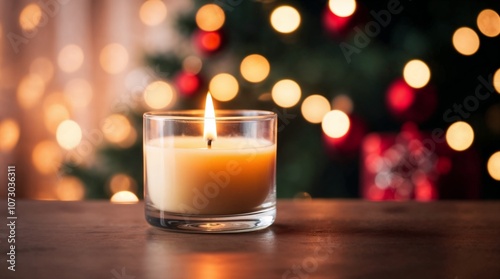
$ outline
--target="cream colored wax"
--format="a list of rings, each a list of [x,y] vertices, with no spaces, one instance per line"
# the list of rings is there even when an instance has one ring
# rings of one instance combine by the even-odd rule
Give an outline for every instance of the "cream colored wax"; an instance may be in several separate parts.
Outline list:
[[[249,139],[238,137],[232,138],[220,137],[213,141],[212,147],[208,150],[206,141],[201,137],[185,137],[179,136],[152,140],[145,146],[146,162],[146,180],[149,197],[156,208],[160,210],[173,213],[196,214],[233,214],[250,212],[263,203],[270,193],[274,195],[276,149],[276,145],[266,140]]]

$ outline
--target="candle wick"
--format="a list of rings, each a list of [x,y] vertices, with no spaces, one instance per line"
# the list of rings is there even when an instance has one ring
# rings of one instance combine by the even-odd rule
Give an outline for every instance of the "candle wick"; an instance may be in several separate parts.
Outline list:
[[[212,143],[212,139],[208,139],[207,143],[208,149],[211,149]]]

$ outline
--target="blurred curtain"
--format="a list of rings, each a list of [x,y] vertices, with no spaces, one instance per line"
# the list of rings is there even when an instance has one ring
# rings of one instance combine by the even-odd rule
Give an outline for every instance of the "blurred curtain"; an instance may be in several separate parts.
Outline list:
[[[16,165],[17,189],[16,196],[37,199],[78,199],[83,197],[83,190],[78,181],[66,181],[60,174],[61,162],[69,158],[85,164],[93,160],[93,151],[102,141],[103,122],[107,115],[117,110],[119,105],[137,102],[129,97],[144,86],[144,80],[133,78],[135,73],[143,67],[146,53],[167,51],[169,46],[177,42],[171,29],[177,13],[190,8],[191,1],[159,0],[150,0],[147,6],[143,0],[122,1],[118,0],[42,0],[34,1],[23,0],[19,1],[0,1],[0,177],[5,177],[8,165]],[[63,121],[66,125],[67,134],[56,134]],[[74,144],[79,129],[82,135],[75,148],[68,148]],[[6,187],[0,187],[0,195],[5,196]]]

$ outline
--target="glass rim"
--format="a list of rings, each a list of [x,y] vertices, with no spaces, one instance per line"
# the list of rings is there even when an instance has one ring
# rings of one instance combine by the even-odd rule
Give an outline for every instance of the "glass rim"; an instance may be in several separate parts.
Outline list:
[[[272,119],[276,118],[277,114],[275,112],[262,110],[215,110],[215,120],[218,121],[250,120],[261,120]],[[162,111],[157,111],[145,112],[142,117],[146,120],[181,120],[200,121],[204,121],[205,117],[204,116],[205,111],[200,109],[196,110],[184,110]]]

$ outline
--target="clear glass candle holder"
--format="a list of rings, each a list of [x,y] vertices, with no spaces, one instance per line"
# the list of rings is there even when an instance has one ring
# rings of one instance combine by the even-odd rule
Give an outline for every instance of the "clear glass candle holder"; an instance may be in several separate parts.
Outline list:
[[[276,213],[276,185],[275,181],[276,163],[277,116],[274,112],[252,110],[216,111],[215,123],[217,136],[211,140],[204,139],[204,110],[152,112],[144,113],[144,191],[146,219],[151,225],[173,231],[208,233],[227,233],[253,231],[268,227],[274,222]]]

